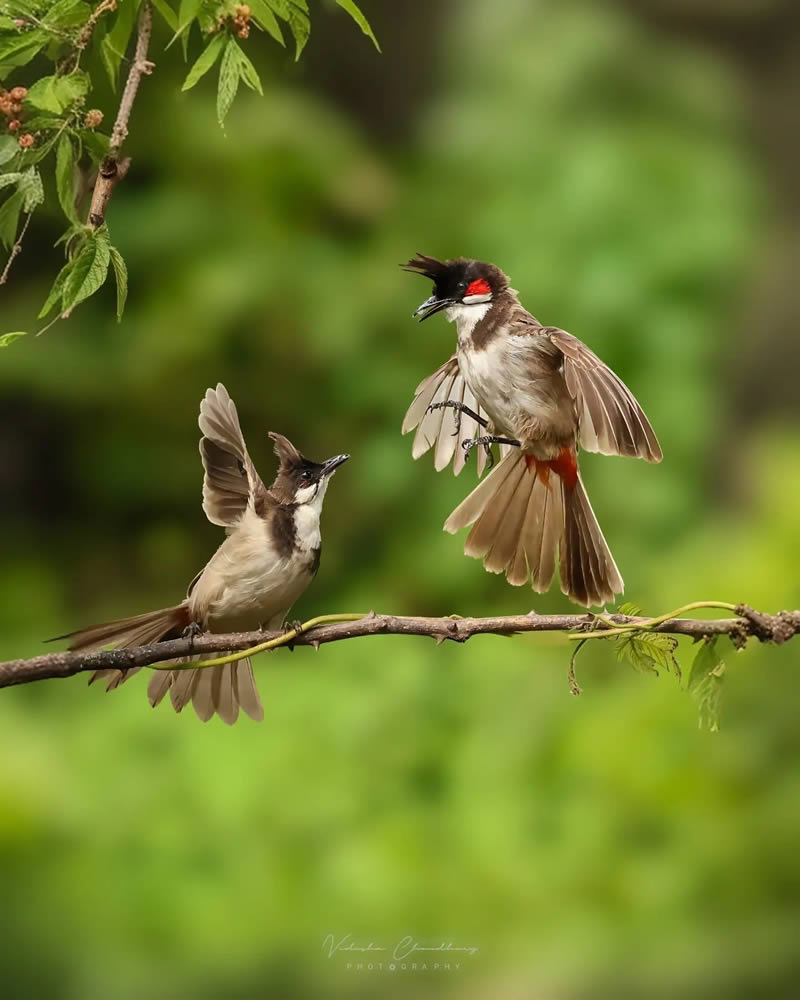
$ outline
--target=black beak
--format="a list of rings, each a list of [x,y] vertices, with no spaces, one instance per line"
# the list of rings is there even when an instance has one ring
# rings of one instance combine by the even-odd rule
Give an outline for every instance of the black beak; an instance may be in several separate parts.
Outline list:
[[[323,463],[320,478],[330,475],[341,465],[348,460],[350,456],[347,454],[341,454],[327,460]]]
[[[438,312],[454,304],[458,300],[451,298],[438,298],[434,293],[418,307],[413,314],[413,318],[420,317],[420,322],[428,318]]]

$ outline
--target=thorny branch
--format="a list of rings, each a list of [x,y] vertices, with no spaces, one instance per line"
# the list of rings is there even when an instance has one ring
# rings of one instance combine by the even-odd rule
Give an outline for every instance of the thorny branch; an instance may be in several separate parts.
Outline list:
[[[145,0],[139,16],[135,51],[123,92],[111,136],[109,152],[100,165],[93,192],[87,221],[94,231],[104,224],[106,208],[114,187],[126,175],[130,162],[129,158],[120,159],[121,147],[128,134],[128,124],[142,76],[151,74],[154,64],[147,57],[152,30],[152,11],[149,1]]]
[[[359,637],[385,634],[427,636],[439,642],[447,640],[462,642],[478,634],[510,635],[532,632],[570,632],[578,641],[589,633],[608,631],[611,637],[622,628],[641,628],[696,639],[727,634],[737,646],[743,646],[749,637],[762,642],[784,643],[800,632],[800,611],[783,611],[775,615],[758,612],[745,605],[729,605],[736,617],[704,620],[662,616],[660,620],[614,614],[601,617],[589,614],[549,615],[531,614],[505,617],[465,618],[454,616],[441,618],[411,617],[378,614],[321,616],[287,632],[255,632],[182,638],[134,648],[93,652],[59,652],[0,663],[0,688],[106,668],[121,669],[155,665],[174,658],[194,654],[225,653],[291,644],[317,647],[321,644]],[[205,664],[193,661],[192,668]]]

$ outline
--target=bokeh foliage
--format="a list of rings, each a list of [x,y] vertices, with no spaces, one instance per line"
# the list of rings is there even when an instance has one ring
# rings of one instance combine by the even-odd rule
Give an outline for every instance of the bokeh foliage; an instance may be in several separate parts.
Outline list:
[[[795,421],[754,424],[724,454],[727,363],[753,328],[742,322],[751,263],[772,218],[742,111],[744,80],[706,51],[645,29],[610,6],[504,0],[495,14],[473,1],[450,6],[445,30],[430,23],[426,3],[408,6],[415,38],[434,33],[432,80],[401,135],[367,126],[359,91],[335,100],[328,85],[341,64],[361,64],[372,88],[404,86],[388,70],[403,32],[385,34],[375,5],[364,4],[385,52],[378,57],[356,36],[312,36],[303,62],[264,41],[249,48],[266,96],[243,94],[220,132],[211,82],[181,95],[182,68],[165,63],[142,91],[127,148],[135,165],[113,196],[108,221],[131,274],[125,321],[115,323],[113,288],[105,288],[42,338],[17,341],[0,355],[3,534],[0,654],[38,653],[40,639],[81,624],[174,601],[220,539],[201,514],[196,412],[205,387],[222,379],[236,399],[251,451],[265,478],[273,468],[265,431],[279,429],[315,458],[347,449],[353,456],[327,494],[321,573],[295,613],[369,610],[434,614],[569,610],[561,594],[533,595],[483,571],[440,526],[474,479],[434,473],[429,457],[414,464],[397,429],[415,384],[452,350],[452,328],[409,320],[428,288],[395,267],[414,251],[487,257],[505,267],[533,313],[582,337],[622,375],[646,407],[665,449],[661,467],[591,455],[582,460],[588,491],[626,579],[626,596],[654,615],[692,599],[744,600],[768,610],[800,605],[800,428]],[[565,638],[474,638],[465,647],[389,636],[279,654],[257,665],[267,721],[230,729],[147,707],[141,676],[109,697],[75,679],[4,691],[0,700],[0,869],[5,919],[0,961],[9,994],[59,997],[416,995],[586,997],[792,995],[797,972],[799,756],[793,645],[730,654],[721,733],[699,732],[696,711],[673,675],[646,676],[617,661],[606,643],[581,654],[581,698],[569,696]],[[408,934],[480,948],[456,973],[356,973],[321,950],[326,933],[391,944]],[[46,200],[3,298],[3,328],[17,329],[43,299],[59,261],[57,200]]]

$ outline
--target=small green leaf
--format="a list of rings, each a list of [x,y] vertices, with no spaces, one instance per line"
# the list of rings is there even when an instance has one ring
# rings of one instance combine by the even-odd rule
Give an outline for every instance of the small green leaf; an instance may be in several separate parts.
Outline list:
[[[360,28],[365,35],[370,38],[378,52],[381,51],[380,46],[367,19],[354,1],[355,0],[336,0],[337,5],[347,12]]]
[[[641,614],[641,608],[638,606],[630,602],[625,602],[618,607],[614,613],[628,617],[639,617]]]
[[[128,46],[136,18],[138,4],[137,0],[122,0],[113,27],[103,39],[100,48],[101,57],[112,87],[115,91],[118,84],[119,68]]]
[[[63,76],[54,75],[42,78],[36,81],[29,90],[25,102],[33,107],[56,114],[61,114],[76,100],[83,97],[87,94],[89,81],[87,75],[82,72],[76,72]]]
[[[108,154],[110,142],[109,137],[101,133],[88,129],[82,129],[78,134],[85,148],[88,152],[93,162],[98,163]]]
[[[22,208],[26,213],[30,212],[44,201],[44,191],[40,174],[34,167],[31,167],[22,174],[19,183],[19,190],[23,199]]]
[[[226,41],[226,35],[221,32],[213,36],[209,43],[191,68],[182,86],[182,91],[186,91],[192,88],[213,66],[222,52]]]
[[[0,348],[4,348],[8,346],[16,340],[20,338],[29,335],[24,331],[15,331],[0,336]]]
[[[20,34],[15,34],[9,37],[0,38],[0,77],[4,76],[10,68],[26,65],[50,42],[51,36],[47,31],[38,29]]]
[[[178,12],[176,30],[166,47],[169,48],[182,34],[188,36],[188,29],[193,21],[196,19],[200,11],[202,0],[181,0]]]
[[[255,68],[249,58],[238,44],[234,43],[236,50],[236,60],[240,78],[251,89],[256,91],[263,97],[263,90],[260,78]]]
[[[699,726],[715,733],[719,729],[720,704],[726,665],[717,647],[721,637],[702,640],[691,667],[686,689],[698,700]]]
[[[9,135],[4,135],[0,137],[0,166],[11,160],[16,154],[20,152],[20,148],[17,140],[13,137]]]
[[[160,14],[170,29],[174,32],[178,30],[178,19],[176,14],[166,2],[166,0],[152,0],[153,6]]]
[[[71,138],[64,132],[58,142],[56,153],[56,185],[59,202],[64,213],[68,220],[74,224],[78,224],[78,218],[75,203],[75,153]]]
[[[674,672],[680,678],[681,672],[679,664],[674,654],[678,643],[675,636],[643,630],[630,630],[616,637],[616,655],[619,660],[627,659],[637,670],[658,674],[659,668]]]
[[[279,24],[273,12],[265,0],[250,0],[250,4],[252,15],[257,24],[280,44],[285,47],[285,41]]]
[[[105,281],[110,261],[110,254],[107,231],[99,230],[89,237],[74,261],[74,265],[65,282],[63,292],[63,312],[68,312],[97,291]]]
[[[127,267],[122,256],[115,246],[110,246],[109,251],[114,271],[117,290],[117,316],[118,322],[121,321],[127,296],[128,286],[128,276]]]
[[[298,60],[308,40],[310,33],[310,20],[308,14],[308,6],[305,0],[268,0],[269,5],[276,15],[288,23],[296,44],[296,60]]]
[[[61,29],[86,25],[91,13],[90,7],[81,0],[56,0],[45,14],[42,20],[43,25],[50,28]]]
[[[0,174],[0,189],[18,182],[23,175],[19,172],[11,172],[4,174]]]
[[[219,124],[222,126],[238,90],[240,76],[239,65],[237,58],[238,47],[232,38],[229,38],[223,53],[220,68],[217,99],[217,113]]]
[[[15,191],[0,207],[0,240],[8,250],[14,244],[18,227],[19,217],[22,208],[23,194],[19,191]]]
[[[75,261],[74,259],[67,262],[58,274],[55,279],[44,304],[39,313],[37,318],[42,319],[61,301],[65,283],[73,268]]]

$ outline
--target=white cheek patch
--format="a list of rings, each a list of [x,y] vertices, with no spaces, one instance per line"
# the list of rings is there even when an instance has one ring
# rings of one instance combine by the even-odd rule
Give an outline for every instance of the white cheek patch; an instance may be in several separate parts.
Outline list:
[[[305,504],[314,498],[317,491],[317,484],[312,484],[309,486],[301,489],[296,492],[294,500],[297,504]]]
[[[490,292],[481,294],[467,295],[462,299],[462,303],[466,305],[474,305],[489,302],[492,298],[492,293]]]

